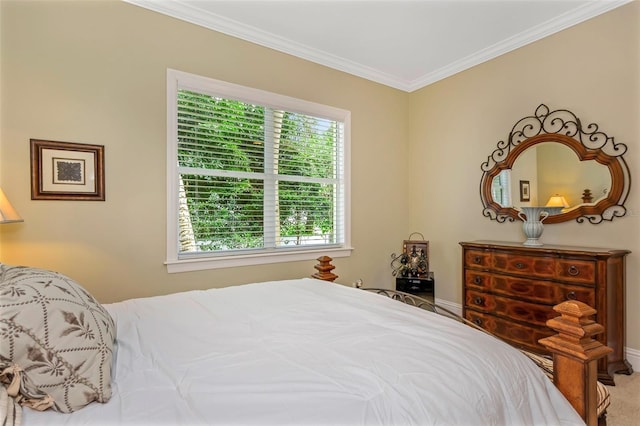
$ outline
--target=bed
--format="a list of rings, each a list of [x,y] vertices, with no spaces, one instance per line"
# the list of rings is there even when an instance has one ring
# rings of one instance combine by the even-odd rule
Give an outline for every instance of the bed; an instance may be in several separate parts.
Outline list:
[[[78,305],[106,312],[113,321],[115,342],[110,351],[97,344],[101,386],[108,380],[108,396],[97,392],[95,399],[67,414],[59,401],[43,412],[24,408],[21,419],[24,426],[51,425],[410,425],[440,424],[455,425],[487,424],[500,425],[579,425],[585,422],[544,372],[517,349],[469,326],[433,312],[405,304],[386,296],[313,278],[265,282],[201,291],[192,291],[100,305],[83,290],[66,290],[86,298]],[[94,318],[104,326],[109,319],[94,313],[71,318],[78,324]],[[10,306],[11,301],[6,286],[2,288],[0,307]],[[21,381],[37,371],[24,368]],[[68,393],[82,385],[77,382],[64,390]],[[109,332],[95,332],[109,340]],[[57,276],[69,284],[68,277]]]

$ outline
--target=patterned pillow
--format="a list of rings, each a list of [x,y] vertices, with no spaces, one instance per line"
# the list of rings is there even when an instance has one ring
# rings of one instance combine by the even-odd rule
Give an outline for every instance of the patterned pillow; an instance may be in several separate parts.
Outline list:
[[[46,393],[53,399],[53,409],[62,412],[74,412],[93,401],[106,402],[111,398],[111,371],[112,353],[115,337],[115,328],[113,320],[109,314],[90,294],[74,281],[64,275],[40,269],[0,264],[0,363],[3,367],[14,366],[26,376],[22,384],[32,395]]]

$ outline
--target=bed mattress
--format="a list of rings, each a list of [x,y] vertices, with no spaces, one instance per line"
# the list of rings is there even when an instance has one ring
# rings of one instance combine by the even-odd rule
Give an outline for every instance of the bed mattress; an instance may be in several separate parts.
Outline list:
[[[531,361],[510,346],[460,323],[376,294],[314,279],[284,280],[130,300],[105,306],[117,323],[117,342],[114,360],[113,396],[107,404],[93,403],[74,413],[38,412],[24,408],[24,426],[47,425],[417,425],[436,424],[459,425],[575,425],[584,423],[564,397]]]

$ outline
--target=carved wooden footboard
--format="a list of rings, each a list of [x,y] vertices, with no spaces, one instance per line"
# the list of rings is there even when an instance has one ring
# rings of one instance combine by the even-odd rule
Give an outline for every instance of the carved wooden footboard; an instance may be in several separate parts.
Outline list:
[[[602,332],[604,328],[591,319],[596,314],[596,310],[579,301],[569,300],[555,306],[554,310],[561,315],[546,322],[548,326],[559,333],[538,341],[552,352],[554,365],[554,383],[583,418],[588,425],[596,425],[598,421],[597,408],[598,404],[597,391],[597,360],[607,355],[612,349],[591,338]]]
[[[550,376],[552,375],[554,383],[585,421],[588,426],[597,425],[600,414],[600,425],[605,423],[604,411],[608,404],[608,390],[597,382],[597,360],[607,355],[612,349],[591,338],[603,331],[603,327],[591,319],[596,313],[595,309],[579,301],[569,300],[553,307],[559,316],[548,321],[547,325],[558,333],[540,341],[553,355],[551,372],[541,357],[522,351],[527,355]],[[440,314],[466,324],[489,335],[487,331],[453,312],[434,303],[411,294],[385,289],[363,288],[363,290],[374,292],[408,304]],[[319,271],[312,277],[332,282],[337,276],[331,272],[334,268],[330,257],[324,256],[319,258],[320,264],[314,267]],[[598,390],[605,392],[606,404],[599,404]]]

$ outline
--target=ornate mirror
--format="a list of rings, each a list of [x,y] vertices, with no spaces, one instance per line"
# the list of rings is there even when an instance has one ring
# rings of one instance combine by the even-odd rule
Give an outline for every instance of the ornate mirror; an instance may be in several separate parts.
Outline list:
[[[516,221],[520,206],[558,206],[545,221],[546,224],[575,220],[580,223],[587,221],[595,224],[626,215],[624,204],[629,193],[631,180],[628,167],[623,157],[628,147],[622,143],[616,143],[613,138],[600,131],[598,125],[592,123],[583,128],[581,120],[568,110],[551,110],[542,103],[535,111],[534,115],[522,118],[513,126],[507,141],[499,141],[497,147],[481,166],[483,173],[480,185],[480,193],[483,206],[483,215],[499,222]]]

